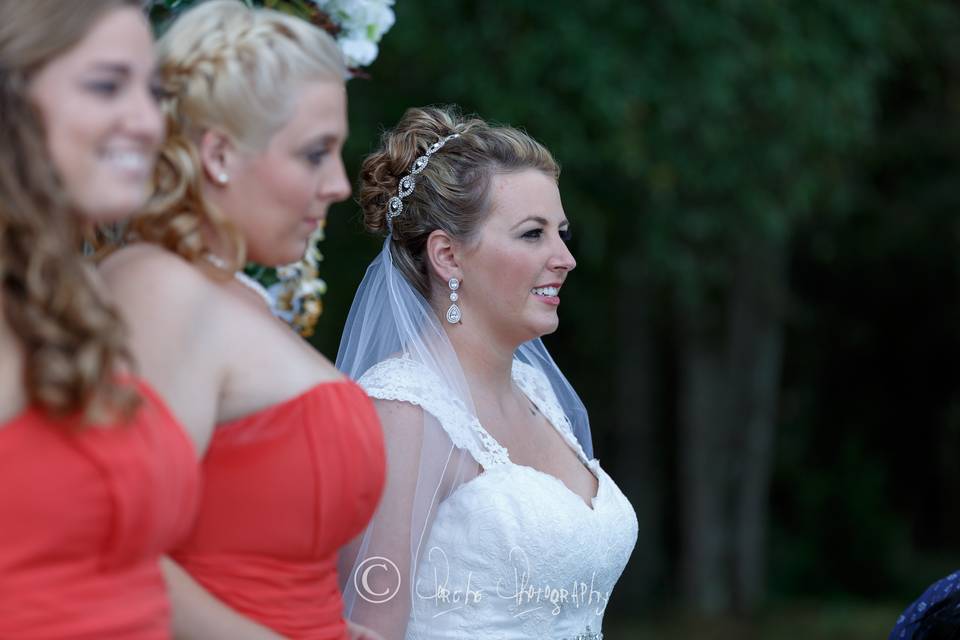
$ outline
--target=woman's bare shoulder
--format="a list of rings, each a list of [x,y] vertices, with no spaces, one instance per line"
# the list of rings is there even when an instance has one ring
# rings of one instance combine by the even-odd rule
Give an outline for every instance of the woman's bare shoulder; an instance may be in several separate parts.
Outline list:
[[[210,276],[198,267],[176,254],[151,243],[136,243],[117,250],[100,263],[99,271],[112,298],[123,308],[136,308],[142,305],[149,306],[155,310],[164,309],[166,313],[182,310],[186,311],[196,303],[215,296],[217,290]]]
[[[179,255],[151,243],[136,243],[124,247],[112,253],[99,264],[99,270],[103,278],[110,284],[124,285],[133,282],[142,284],[145,279],[153,283],[162,284],[166,283],[191,287],[202,287],[210,280],[200,269]]]

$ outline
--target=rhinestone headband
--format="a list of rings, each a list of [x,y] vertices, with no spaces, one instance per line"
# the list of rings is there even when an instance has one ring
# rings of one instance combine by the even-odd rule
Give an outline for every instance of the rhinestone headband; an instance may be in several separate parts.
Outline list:
[[[386,216],[388,229],[392,233],[392,220],[403,212],[403,199],[407,197],[413,192],[416,182],[415,176],[421,173],[426,167],[432,155],[438,151],[450,140],[459,137],[460,133],[454,133],[443,138],[429,147],[424,155],[418,157],[413,164],[408,174],[399,180],[398,194],[390,199],[387,206],[388,211]]]

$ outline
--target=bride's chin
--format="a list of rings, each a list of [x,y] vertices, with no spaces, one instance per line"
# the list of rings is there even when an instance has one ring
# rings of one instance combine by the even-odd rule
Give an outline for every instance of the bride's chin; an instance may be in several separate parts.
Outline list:
[[[553,333],[557,331],[559,327],[559,321],[555,318],[553,322],[546,323],[540,326],[537,337],[542,337]]]
[[[545,336],[555,332],[558,328],[556,324],[550,325],[540,324],[527,328],[528,330],[523,333],[519,342],[519,345]]]

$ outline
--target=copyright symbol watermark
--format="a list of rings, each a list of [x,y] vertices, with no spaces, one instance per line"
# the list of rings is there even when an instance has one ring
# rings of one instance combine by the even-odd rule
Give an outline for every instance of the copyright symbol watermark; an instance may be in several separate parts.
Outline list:
[[[364,560],[359,564],[354,573],[354,585],[358,595],[366,601],[373,604],[380,604],[388,602],[399,592],[401,581],[400,571],[395,563],[385,557],[375,556]],[[370,584],[375,581],[376,586]]]

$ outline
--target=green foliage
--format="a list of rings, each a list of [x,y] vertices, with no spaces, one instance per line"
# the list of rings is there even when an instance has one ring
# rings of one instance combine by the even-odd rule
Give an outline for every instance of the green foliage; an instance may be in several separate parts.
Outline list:
[[[369,93],[381,97],[363,113],[376,117],[422,102],[456,102],[487,117],[525,125],[554,151],[566,167],[562,186],[581,237],[580,256],[601,271],[611,254],[641,252],[645,271],[697,301],[727,282],[731,259],[747,243],[788,237],[797,221],[817,211],[837,210],[843,204],[851,156],[869,140],[875,120],[875,86],[901,44],[901,4],[893,0],[812,1],[808,3],[673,0],[641,3],[609,2],[399,3],[397,31],[388,38]]]
[[[392,126],[409,106],[453,102],[488,119],[524,126],[554,152],[564,167],[561,185],[566,210],[573,223],[579,268],[569,282],[557,355],[586,399],[599,437],[614,429],[609,364],[620,340],[607,317],[625,282],[656,282],[664,297],[681,296],[689,308],[716,320],[737,256],[759,243],[779,243],[801,252],[803,260],[837,259],[853,249],[874,257],[824,263],[806,287],[815,292],[840,277],[852,288],[828,297],[805,295],[788,308],[787,384],[810,394],[809,405],[788,420],[777,472],[773,567],[776,587],[787,593],[870,592],[892,587],[901,577],[894,563],[908,533],[909,508],[894,511],[888,498],[902,478],[891,475],[894,455],[877,452],[872,419],[909,416],[908,406],[887,407],[899,396],[890,386],[856,388],[844,383],[868,371],[883,379],[889,372],[883,359],[862,359],[865,352],[882,353],[909,315],[891,318],[888,331],[872,334],[868,325],[881,322],[885,298],[859,311],[855,291],[870,290],[870,269],[885,263],[884,245],[901,247],[909,259],[921,259],[950,226],[959,141],[945,124],[959,121],[957,94],[946,94],[943,65],[957,46],[957,7],[942,1],[872,0],[785,2],[778,0],[665,0],[645,2],[517,1],[397,4],[397,25],[385,40],[370,81],[352,85],[350,166],[373,147],[379,128]],[[375,246],[352,241],[326,264],[360,269]],[[912,115],[891,123],[896,78],[910,79]],[[358,227],[352,205],[348,218],[335,221],[330,238],[344,238]],[[908,277],[883,270],[886,291],[911,291]],[[934,351],[944,334],[921,324],[915,335]],[[837,351],[837,330],[847,330],[861,351]],[[331,308],[329,329],[336,335],[340,312]],[[661,322],[658,338],[669,345],[670,329]],[[853,357],[864,370],[842,366],[844,357]],[[896,439],[882,441],[891,453],[899,451]],[[658,375],[670,376],[670,368],[657,364]],[[853,433],[836,443],[838,429]],[[815,329],[799,331],[809,318]],[[884,566],[864,572],[870,561]],[[662,415],[672,415],[668,399]]]
[[[159,33],[163,31],[167,24],[180,13],[198,4],[201,0],[152,0],[148,7],[148,14],[155,31]],[[315,6],[307,0],[240,0],[249,6],[262,6],[289,14],[310,21],[317,21],[318,15],[322,13]],[[322,24],[326,22],[325,17],[318,22]]]
[[[781,591],[813,593],[829,591],[898,594],[905,601],[919,594],[921,585],[956,568],[956,559],[939,559],[929,568],[918,551],[957,554],[954,532],[960,521],[955,495],[960,434],[957,407],[960,310],[960,263],[957,259],[960,152],[960,14],[953,5],[926,2],[905,21],[899,44],[905,52],[878,91],[875,133],[859,155],[847,215],[829,220],[812,218],[798,228],[792,283],[795,300],[788,322],[788,351],[778,472],[773,491],[779,502],[776,516],[782,561],[774,564],[774,578]]]
[[[738,255],[761,243],[778,243],[794,250],[794,304],[789,307],[784,424],[775,483],[773,576],[782,592],[863,592],[890,586],[902,578],[890,563],[865,573],[862,564],[893,562],[920,507],[912,501],[910,473],[929,483],[954,459],[940,451],[943,425],[957,427],[956,375],[934,385],[906,380],[937,354],[960,356],[960,345],[949,337],[960,319],[955,290],[960,270],[955,256],[960,103],[956,80],[960,66],[960,10],[948,0],[650,0],[642,2],[539,0],[435,2],[399,0],[396,25],[384,39],[370,79],[350,81],[351,136],[344,154],[350,175],[356,175],[361,157],[375,147],[380,130],[392,126],[408,107],[452,102],[487,119],[525,127],[550,148],[564,166],[561,188],[580,266],[566,286],[562,328],[550,346],[588,405],[599,441],[636,425],[615,423],[610,365],[626,336],[616,336],[610,314],[625,284],[655,283],[651,308],[679,295],[689,309],[715,317]],[[362,234],[354,202],[332,209],[322,277],[331,285],[314,344],[333,357],[352,294],[379,242]],[[920,456],[920,463],[896,477],[891,470],[904,451]],[[155,22],[188,0],[164,0],[153,7]],[[671,316],[657,316],[658,341],[669,345]],[[662,434],[673,433],[673,406],[664,398]],[[633,452],[607,446],[607,459],[630,461]],[[901,433],[912,429],[930,440],[905,443]],[[677,373],[658,361],[653,371],[666,379]],[[927,510],[952,508],[945,497]],[[924,295],[912,298],[919,273]]]
[[[173,18],[179,13],[196,4],[198,0],[154,0],[148,7],[148,15],[156,33],[160,33]]]

